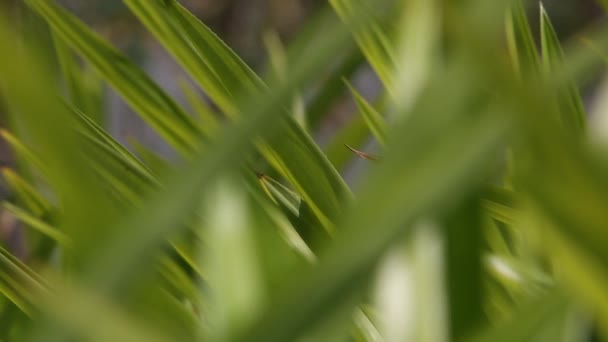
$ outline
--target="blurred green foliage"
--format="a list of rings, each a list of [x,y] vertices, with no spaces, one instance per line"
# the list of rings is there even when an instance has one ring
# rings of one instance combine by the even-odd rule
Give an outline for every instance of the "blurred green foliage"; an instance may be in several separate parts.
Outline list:
[[[187,106],[174,99],[132,60],[66,7],[51,0],[25,0],[27,20],[0,16],[0,87],[11,127],[0,132],[16,157],[15,167],[0,170],[14,195],[3,204],[0,220],[0,341],[193,341],[444,341],[453,340],[510,341],[574,341],[608,337],[608,258],[606,130],[602,123],[607,109],[598,104],[590,118],[579,92],[580,87],[605,69],[608,27],[603,21],[591,22],[562,44],[552,22],[552,12],[540,6],[537,24],[531,24],[523,1],[377,0],[332,0],[312,17],[286,48],[278,35],[266,34],[264,40],[271,60],[265,73],[257,73],[189,9],[175,0],[124,0],[125,9],[161,44],[200,89],[181,83]],[[170,162],[135,140],[128,149],[104,129],[100,89],[109,85],[180,157]],[[322,149],[312,137],[338,97],[345,92],[350,92],[360,112]],[[365,59],[382,81],[383,94],[373,103],[352,84],[352,74]],[[344,166],[360,157],[367,167],[352,189],[343,179]],[[377,155],[357,150],[374,138],[382,151]],[[23,235],[21,240],[6,239],[17,231]]]

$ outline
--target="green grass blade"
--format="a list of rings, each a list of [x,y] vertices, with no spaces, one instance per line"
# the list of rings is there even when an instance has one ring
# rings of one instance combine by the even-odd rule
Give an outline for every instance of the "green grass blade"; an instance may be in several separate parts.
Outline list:
[[[4,295],[10,300],[26,314],[32,314],[36,304],[36,297],[47,290],[47,285],[45,281],[25,264],[12,255],[5,249],[0,246],[0,294]]]
[[[117,141],[99,125],[76,108],[71,109],[82,123],[83,127],[83,136],[88,140],[94,144],[97,145],[100,150],[105,150],[109,154],[113,155],[116,159],[125,164],[126,166],[140,177],[153,184],[158,182],[157,178],[151,169]]]
[[[17,137],[6,129],[0,129],[0,135],[5,142],[11,147],[13,152],[18,158],[22,160],[28,165],[34,167],[38,171],[44,174],[46,167],[39,157]]]
[[[390,43],[389,32],[382,23],[386,14],[377,8],[386,7],[386,2],[382,2],[378,4],[365,0],[350,1],[344,0],[330,0],[331,5],[345,23],[350,26],[354,36],[361,50],[387,89],[392,91],[394,83],[393,71],[393,61],[395,60],[396,52],[394,46]],[[369,27],[363,28],[357,25],[358,18],[364,15],[370,16],[371,23]]]
[[[200,137],[200,132],[191,117],[181,108],[146,75],[131,62],[104,41],[75,17],[49,0],[30,0],[26,3],[45,19],[58,36],[67,44],[83,56],[123,97],[136,112],[140,115],[170,143],[183,154],[191,150]]]
[[[158,1],[126,0],[125,3],[138,18],[173,55],[201,86],[215,103],[228,115],[234,115],[236,108],[233,100],[236,95],[243,90],[255,90],[262,86],[261,81],[214,33],[174,0],[166,1]]]
[[[72,244],[70,238],[56,228],[49,225],[26,211],[11,204],[6,202],[2,203],[2,208],[13,215],[19,220],[38,232],[48,237],[57,242],[64,247],[68,247]]]
[[[367,102],[350,84],[351,83],[346,82],[347,85],[352,95],[359,110],[373,135],[374,135],[380,144],[385,145],[387,137],[387,125],[385,121],[372,105]]]
[[[557,101],[562,120],[565,127],[574,132],[581,134],[585,131],[586,121],[586,115],[577,85],[573,82],[569,82],[568,84],[558,90],[557,95]],[[544,8],[541,3],[540,10],[540,22],[542,54],[542,59],[544,71],[549,74],[553,70],[557,68],[561,68],[563,64],[563,52],[557,35]]]
[[[534,77],[540,69],[539,56],[531,29],[522,0],[515,0],[512,4],[506,20],[506,26],[507,40],[510,56],[515,69],[521,77]]]
[[[50,212],[52,207],[51,203],[36,189],[19,175],[12,170],[7,168],[4,168],[0,170],[5,180],[17,196],[20,203],[36,216],[40,217]]]
[[[209,105],[206,104],[201,94],[197,93],[191,84],[187,81],[182,79],[179,83],[180,88],[192,110],[197,114],[201,122],[201,129],[207,138],[213,137],[218,132],[220,123],[219,120],[218,115],[213,112]]]

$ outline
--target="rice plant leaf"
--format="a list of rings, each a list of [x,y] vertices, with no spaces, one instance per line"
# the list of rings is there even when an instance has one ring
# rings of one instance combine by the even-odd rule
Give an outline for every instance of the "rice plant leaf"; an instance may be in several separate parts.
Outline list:
[[[345,82],[351,93],[359,110],[360,113],[364,118],[369,128],[372,133],[376,138],[380,144],[385,145],[386,141],[387,127],[386,123],[383,117],[377,112],[375,108],[364,99],[349,82],[345,81]]]
[[[201,96],[201,94],[197,93],[191,84],[185,80],[181,79],[179,83],[180,88],[192,110],[197,114],[200,119],[200,125],[202,130],[207,138],[211,138],[218,132],[220,123],[218,115],[214,113],[210,107]]]
[[[204,89],[225,114],[233,119],[242,116],[234,106],[235,96],[249,92],[265,91],[266,87],[259,77],[207,27],[175,1],[159,1],[125,0],[126,3],[142,22],[163,44],[186,70],[193,75],[194,80]],[[267,161],[287,179],[310,206],[319,220],[329,232],[333,229],[333,221],[340,213],[343,201],[351,197],[350,191],[338,173],[309,135],[293,119],[289,119],[283,128],[285,132],[280,142],[270,142],[259,144],[258,148]],[[283,110],[289,106],[274,110]]]
[[[268,176],[259,173],[258,178],[262,187],[264,190],[272,200],[289,210],[292,214],[297,215],[301,200],[296,193],[286,187],[282,184]]]
[[[4,248],[0,247],[0,294],[4,295],[25,313],[29,315],[34,313],[36,305],[36,297],[48,290],[48,287],[45,281],[37,274],[26,265],[20,261]]]
[[[154,151],[149,147],[144,145],[140,142],[134,138],[127,137],[128,144],[129,144],[138,158],[160,178],[168,172],[174,167],[169,160],[162,156],[157,153],[159,152]]]
[[[586,115],[577,85],[573,82],[569,82],[558,90],[556,96],[563,124],[572,131],[581,134],[585,131],[586,121]],[[540,22],[543,70],[548,73],[555,69],[563,66],[563,53],[560,42],[544,7],[541,2],[540,9]]]
[[[392,91],[394,82],[393,71],[393,62],[396,56],[396,52],[394,46],[390,43],[389,33],[385,25],[382,25],[385,19],[386,13],[382,11],[382,7],[387,7],[387,2],[381,2],[380,4],[365,0],[350,1],[344,0],[332,0],[330,3],[336,12],[345,23],[352,28],[353,35],[357,41],[360,48],[367,60],[372,66],[387,89]],[[357,18],[364,14],[370,16],[372,19],[369,27],[364,29],[360,28],[356,29]]]
[[[233,99],[241,90],[255,90],[262,86],[262,82],[249,67],[245,64],[207,27],[178,3],[174,0],[166,1],[158,1],[125,0],[125,3],[138,18],[173,55],[201,86],[213,100],[226,114],[234,115],[235,107]]]
[[[30,0],[25,3],[43,17],[60,38],[73,49],[79,53],[120,93],[130,106],[180,152],[189,154],[200,137],[200,132],[192,118],[165,93],[153,81],[131,62],[103,40],[75,17],[49,0]]]
[[[148,167],[121,144],[117,141],[102,127],[77,108],[72,107],[71,110],[82,123],[84,130],[90,134],[90,138],[95,137],[96,141],[104,146],[108,150],[112,151],[127,164],[145,178],[149,180],[153,181],[155,177],[151,169]]]
[[[39,157],[17,137],[6,129],[0,129],[0,135],[4,141],[6,141],[12,149],[13,153],[14,153],[28,165],[32,166],[38,171],[44,174],[46,167]]]
[[[8,212],[13,215],[20,221],[26,224],[33,229],[57,242],[61,245],[68,248],[71,244],[71,239],[59,230],[56,228],[51,226],[43,221],[39,218],[20,208],[14,205],[7,202],[2,203],[2,208]]]
[[[538,73],[540,69],[539,57],[538,53],[532,32],[522,0],[517,0],[512,2],[511,7],[506,19],[506,28],[507,40],[510,56],[515,69],[521,77],[530,77]]]
[[[5,180],[9,185],[25,208],[26,208],[36,216],[40,217],[50,212],[52,205],[41,193],[25,180],[11,169],[5,168],[0,170]]]
[[[176,261],[168,257],[163,257],[160,262],[159,271],[163,277],[170,285],[172,290],[171,292],[177,292],[179,298],[185,298],[191,302],[189,303],[197,304],[202,302],[201,295],[195,283],[192,279]]]
[[[318,231],[324,228],[316,217],[310,206],[295,193],[277,181],[265,175],[258,176],[262,188],[267,194],[279,207],[283,213],[289,220],[295,230],[310,249],[317,251],[320,246],[327,242],[328,238],[326,234]]]

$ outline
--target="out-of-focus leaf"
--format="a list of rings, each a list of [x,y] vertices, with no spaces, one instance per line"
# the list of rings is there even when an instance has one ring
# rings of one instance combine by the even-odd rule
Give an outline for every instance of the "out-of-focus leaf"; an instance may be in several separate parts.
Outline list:
[[[568,311],[571,307],[569,298],[564,294],[558,290],[554,290],[535,300],[531,300],[520,308],[516,312],[509,321],[498,326],[488,329],[483,333],[470,339],[475,342],[514,341],[555,341],[555,335],[549,334],[550,338],[546,338],[546,332],[557,332],[559,338],[563,339],[569,326],[564,322],[563,317],[567,315]]]
[[[400,119],[407,114],[426,86],[439,60],[442,35],[444,31],[442,15],[446,5],[438,0],[410,0],[406,1],[397,1],[397,9],[401,15],[396,22],[395,34],[396,38],[394,44],[396,53],[392,61],[392,85],[387,88],[388,93],[392,95],[394,110],[389,113],[390,117]]]
[[[209,194],[211,200],[204,200],[201,216],[205,219],[201,222],[201,229],[206,229],[208,235],[213,244],[207,248],[202,263],[209,272],[209,285],[213,299],[212,310],[214,314],[212,323],[215,327],[209,338],[213,340],[225,340],[231,329],[239,329],[250,322],[262,305],[265,298],[263,291],[263,279],[260,279],[260,266],[254,238],[253,237],[255,220],[252,220],[251,207],[248,197],[242,186],[232,178],[226,176],[215,182]],[[243,287],[241,282],[246,282],[249,286]]]
[[[330,2],[334,9],[345,23],[350,26],[360,48],[367,60],[372,66],[387,89],[393,90],[394,79],[392,67],[396,54],[395,48],[391,43],[389,31],[386,26],[382,24],[388,15],[387,7],[393,6],[387,1],[378,1],[374,2],[366,0],[349,1],[343,0],[332,0]],[[366,28],[361,28],[357,23],[357,18],[363,15],[370,16],[370,26]]]
[[[8,143],[16,155],[29,165],[35,167],[39,171],[44,173],[46,167],[39,157],[33,153],[31,149],[26,146],[21,140],[5,129],[0,129],[0,134],[2,137],[2,139]]]
[[[317,251],[319,245],[326,243],[328,239],[322,239],[326,236],[317,230],[323,229],[322,225],[316,218],[309,205],[304,201],[294,192],[270,177],[260,174],[259,179],[263,189],[269,196],[282,210],[285,215],[289,220],[299,235],[311,250]]]
[[[183,221],[199,202],[207,184],[211,184],[215,178],[231,167],[237,166],[253,147],[251,143],[254,137],[267,137],[278,134],[277,130],[281,128],[281,118],[277,118],[275,109],[284,107],[291,93],[311,80],[319,71],[324,69],[326,60],[338,51],[352,46],[347,32],[338,25],[335,29],[314,37],[317,49],[303,53],[287,83],[272,84],[272,92],[266,93],[263,97],[253,96],[238,103],[244,114],[239,122],[228,124],[211,146],[194,158],[188,168],[180,170],[169,177],[170,180],[162,192],[151,196],[142,207],[114,226],[109,237],[90,250],[90,256],[86,262],[90,271],[86,275],[87,282],[96,288],[110,292],[119,293],[147,269],[148,259],[163,241],[167,234],[178,234],[180,225],[175,224]]]
[[[44,18],[61,39],[80,54],[95,67],[102,76],[118,91],[136,112],[140,115],[170,143],[182,153],[189,153],[198,141],[200,136],[200,131],[190,116],[181,108],[166,94],[145,74],[116,50],[106,43],[96,34],[75,17],[49,0],[31,0],[26,3]]]
[[[212,137],[219,129],[220,122],[217,116],[201,96],[187,80],[180,79],[179,84],[180,88],[192,110],[199,116],[201,129],[208,138]]]
[[[153,1],[129,0],[125,2],[144,24],[165,46],[227,116],[235,119],[243,115],[235,109],[234,100],[238,94],[264,92],[266,87],[256,74],[207,27],[175,1]],[[310,206],[318,219],[329,232],[333,229],[333,222],[341,211],[342,202],[350,198],[350,191],[340,176],[308,134],[292,119],[288,119],[282,130],[281,141],[258,145],[260,152],[274,168],[291,183]],[[283,111],[290,106],[274,108],[273,111]]]
[[[117,141],[99,125],[89,118],[86,115],[76,108],[72,108],[72,109],[76,116],[82,123],[85,131],[90,133],[101,146],[117,156],[119,158],[127,165],[138,173],[141,177],[146,179],[151,182],[155,182],[156,180],[152,170]]]
[[[520,76],[525,78],[533,76],[537,74],[540,67],[538,54],[525,9],[522,0],[512,1],[512,5],[506,19],[506,29],[509,52],[511,56],[511,60],[516,70]]]
[[[461,339],[475,331],[475,328],[484,322],[482,287],[483,270],[482,265],[482,232],[481,209],[479,201],[475,193],[445,219],[446,225],[446,247],[445,251],[449,309],[450,334],[453,340]]]
[[[41,161],[45,178],[61,206],[62,218],[59,228],[74,240],[74,250],[69,251],[76,254],[83,253],[94,243],[110,229],[97,229],[113,217],[115,211],[97,179],[90,171],[80,149],[78,134],[76,130],[77,122],[57,96],[58,92],[52,80],[52,76],[44,60],[33,61],[30,44],[18,34],[5,28],[4,20],[0,18],[0,46],[4,49],[15,53],[0,55],[0,72],[2,76],[2,86],[6,91],[6,96],[12,121],[28,141],[28,145]],[[32,101],[32,93],[36,93],[36,101]]]
[[[350,85],[347,81],[346,83],[354,98],[360,113],[363,117],[373,135],[374,135],[380,144],[385,145],[386,141],[386,132],[387,130],[386,123],[382,117],[371,104],[370,104],[357,92],[355,88]]]
[[[320,259],[316,270],[296,278],[283,295],[278,296],[268,310],[241,338],[248,341],[270,340],[275,341],[294,339],[320,319],[361,285],[369,270],[392,244],[400,237],[407,236],[410,231],[408,223],[433,207],[435,212],[451,201],[441,194],[462,194],[463,185],[479,180],[479,175],[473,175],[495,150],[497,142],[506,126],[503,120],[489,112],[483,117],[473,117],[456,114],[469,90],[462,86],[463,80],[461,73],[451,70],[453,74],[444,73],[429,92],[436,96],[446,95],[443,102],[429,99],[421,102],[416,112],[406,124],[401,124],[392,135],[396,140],[391,142],[400,149],[387,151],[386,157],[360,193],[359,200],[342,222],[343,231],[326,255]],[[451,171],[448,175],[441,171],[446,158],[450,159]],[[369,227],[384,227],[369,234]],[[434,139],[438,134],[443,137],[441,143]],[[434,179],[432,183],[423,181],[427,177]],[[458,158],[453,154],[458,150]],[[424,151],[418,148],[425,145]]]
[[[53,290],[39,297],[39,306],[41,312],[52,318],[51,324],[56,329],[62,328],[65,335],[43,333],[39,331],[29,331],[27,341],[55,341],[64,340],[69,336],[77,336],[88,340],[111,341],[152,341],[157,342],[173,340],[164,333],[153,326],[146,325],[136,319],[98,295],[93,294],[53,277]]]
[[[27,314],[32,314],[36,304],[36,297],[48,289],[45,281],[25,264],[13,256],[4,248],[0,247],[0,293],[5,296],[15,304],[20,309]]]
[[[13,215],[19,220],[26,224],[33,229],[57,242],[62,246],[69,247],[71,243],[70,238],[56,228],[49,225],[26,211],[11,204],[4,201],[2,208],[7,211]]]
[[[289,69],[288,61],[285,49],[277,33],[273,31],[270,31],[265,34],[263,38],[269,58],[271,69],[275,74],[277,79],[286,80],[288,67]],[[292,115],[294,119],[302,128],[306,129],[308,124],[303,101],[302,96],[298,94],[295,94],[291,108]]]
[[[296,193],[286,187],[275,180],[265,175],[261,174],[258,178],[264,190],[269,196],[274,201],[283,206],[293,214],[297,215],[300,206],[301,200]]]
[[[581,97],[576,84],[573,82],[569,82],[563,86],[559,88],[556,94],[556,102],[559,108],[560,117],[564,126],[570,131],[576,134],[581,134],[585,131],[586,121],[586,116]],[[563,52],[558,37],[554,30],[547,13],[541,3],[540,10],[540,24],[543,68],[545,73],[550,74],[552,70],[562,67],[563,63]]]
[[[19,200],[23,205],[25,207],[36,216],[39,217],[49,212],[52,206],[50,202],[31,185],[12,170],[4,167],[1,172],[6,181],[17,196]]]
[[[307,108],[307,116],[310,127],[315,128],[319,127],[334,102],[344,93],[343,78],[349,79],[353,76],[363,63],[364,59],[359,50],[348,53],[346,58],[342,62],[328,77],[326,81],[321,88],[316,91],[314,96]]]

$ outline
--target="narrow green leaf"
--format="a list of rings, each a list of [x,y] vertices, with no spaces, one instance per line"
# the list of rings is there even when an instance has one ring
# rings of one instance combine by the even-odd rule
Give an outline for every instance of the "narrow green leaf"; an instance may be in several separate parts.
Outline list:
[[[71,239],[62,232],[56,228],[49,225],[41,220],[35,216],[22,209],[7,202],[2,203],[2,208],[7,211],[13,215],[19,220],[26,224],[33,229],[57,242],[61,245],[68,248],[71,244]]]
[[[89,138],[94,140],[99,144],[103,145],[103,147],[113,153],[143,177],[151,181],[154,181],[155,176],[153,175],[152,170],[117,141],[99,125],[85,114],[76,108],[72,107],[72,110],[76,116],[83,124],[85,131],[89,132],[92,136],[88,136]]]
[[[530,26],[522,0],[512,1],[512,5],[506,19],[506,28],[507,40],[510,56],[515,69],[521,77],[525,78],[532,77],[537,74],[540,68],[539,62],[539,58],[534,38],[532,35]]]
[[[261,174],[258,177],[258,178],[262,187],[272,200],[289,210],[293,214],[297,215],[301,200],[296,193],[286,187],[282,184],[271,178],[265,175]]]
[[[573,82],[569,82],[558,90],[556,96],[556,100],[558,104],[562,122],[567,129],[581,135],[585,131],[586,121],[586,115],[577,85]],[[545,73],[549,74],[552,70],[563,67],[563,54],[560,42],[547,14],[541,2],[540,9],[540,22],[542,54],[543,68]]]
[[[93,102],[97,101],[92,98],[99,96],[98,89],[94,90],[89,84],[92,75],[85,73],[83,69],[79,64],[75,55],[64,42],[55,32],[51,31],[51,34],[57,57],[62,74],[63,82],[65,89],[66,97],[71,104],[77,108],[88,113],[93,116],[93,121],[100,123],[101,119],[100,114]]]
[[[3,168],[0,170],[5,180],[9,185],[23,205],[25,207],[36,216],[39,217],[49,212],[52,206],[50,202],[31,185],[12,170],[7,168]]]
[[[44,173],[46,168],[46,167],[39,157],[18,138],[6,129],[0,129],[0,135],[4,141],[8,143],[16,155],[29,165],[33,166],[37,171]]]
[[[390,43],[389,33],[383,23],[387,16],[386,11],[382,12],[382,7],[387,7],[386,2],[376,3],[366,0],[358,0],[354,1],[342,0],[331,0],[330,3],[343,21],[350,27],[359,46],[368,61],[372,66],[385,86],[389,91],[393,90],[394,81],[393,70],[393,62],[396,56],[396,52],[394,46]],[[369,16],[371,21],[370,26],[363,29],[357,23],[359,18],[364,15]]]
[[[102,76],[119,92],[135,111],[139,114],[169,142],[182,153],[189,153],[199,139],[200,133],[192,118],[182,109],[145,74],[116,50],[105,42],[96,34],[75,17],[56,5],[52,0],[29,0],[25,2],[46,20],[59,37],[91,63]]]
[[[364,118],[369,128],[372,133],[376,138],[380,144],[385,145],[386,142],[387,126],[385,121],[372,105],[367,102],[356,90],[349,82],[345,80],[345,82],[350,91],[361,114]]]
[[[199,117],[201,122],[200,125],[202,130],[207,138],[213,137],[218,132],[220,123],[219,120],[218,115],[214,113],[210,107],[205,102],[201,94],[198,94],[188,81],[180,78],[179,85],[181,90],[190,106]]]
[[[35,298],[46,291],[48,286],[44,280],[26,265],[15,257],[5,249],[0,246],[0,280],[4,283],[2,288],[8,288],[6,295],[16,300],[15,304],[25,311],[25,313],[30,313],[35,305]]]

